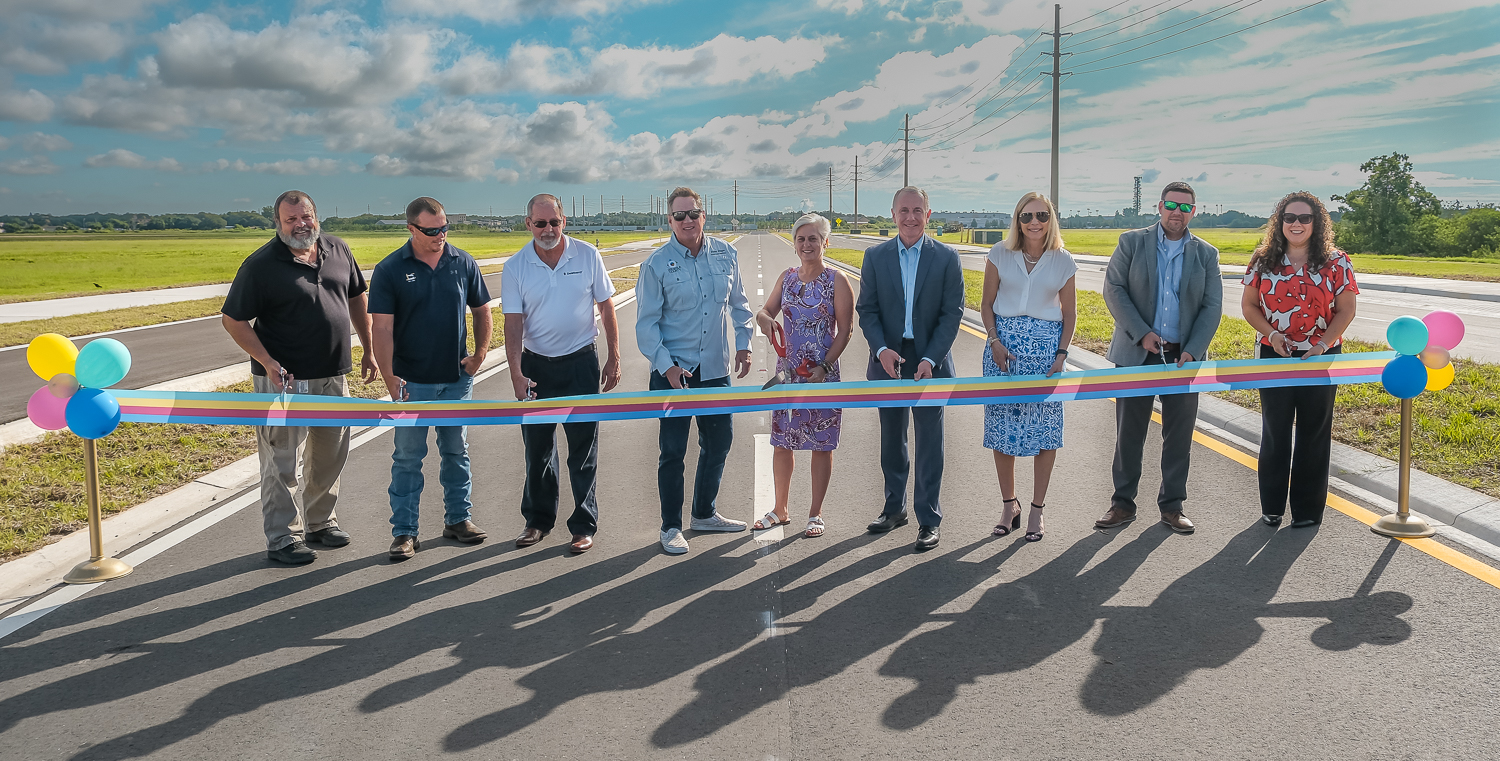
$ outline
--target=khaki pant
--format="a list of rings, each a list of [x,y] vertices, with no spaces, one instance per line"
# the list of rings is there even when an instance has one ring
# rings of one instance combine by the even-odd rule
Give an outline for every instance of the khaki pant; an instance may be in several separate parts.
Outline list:
[[[274,551],[303,540],[305,531],[316,531],[337,525],[335,510],[341,472],[347,458],[350,442],[350,429],[346,427],[289,427],[257,426],[256,431],[261,474],[261,497],[264,527],[270,551]],[[308,394],[338,396],[348,396],[346,376],[306,379]],[[253,376],[253,385],[255,393],[277,393],[267,377]],[[302,459],[302,477],[299,484],[297,462]]]

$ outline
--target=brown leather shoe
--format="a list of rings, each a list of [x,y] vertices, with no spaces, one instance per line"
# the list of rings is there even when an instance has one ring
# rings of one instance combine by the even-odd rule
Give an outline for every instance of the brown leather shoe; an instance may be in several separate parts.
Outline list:
[[[1095,529],[1108,529],[1120,527],[1136,519],[1136,514],[1132,512],[1128,512],[1121,508],[1112,506],[1105,515],[1096,521],[1094,525]]]
[[[592,536],[587,535],[573,534],[572,541],[569,546],[570,553],[575,554],[581,554],[592,548],[594,541]]]
[[[518,548],[525,548],[537,544],[549,533],[533,527],[526,527],[520,535],[516,538],[515,543]]]
[[[1192,534],[1196,530],[1194,525],[1181,511],[1175,512],[1162,512],[1161,522],[1166,525],[1173,531],[1180,534]]]
[[[398,536],[393,539],[389,552],[390,559],[393,561],[403,561],[412,558],[420,547],[419,540],[414,536]]]
[[[470,519],[457,524],[445,525],[443,533],[444,538],[453,539],[462,543],[471,544],[482,542],[487,538],[487,534],[476,526]]]

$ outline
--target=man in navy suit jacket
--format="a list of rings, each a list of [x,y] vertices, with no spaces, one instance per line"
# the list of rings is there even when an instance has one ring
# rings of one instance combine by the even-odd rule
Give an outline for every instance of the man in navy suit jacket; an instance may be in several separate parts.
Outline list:
[[[857,307],[860,327],[872,352],[866,374],[869,380],[951,378],[955,372],[950,350],[958,332],[964,308],[964,287],[961,262],[955,249],[927,237],[924,230],[931,213],[926,191],[907,186],[896,192],[892,212],[899,236],[865,251]],[[906,524],[906,484],[910,467],[907,444],[908,418],[914,421],[916,444],[916,477],[914,507],[919,525],[917,549],[925,550],[936,546],[942,516],[939,501],[943,463],[943,406],[912,407],[880,407],[881,461],[885,484],[885,501],[882,514],[867,527],[871,533],[883,533]]]

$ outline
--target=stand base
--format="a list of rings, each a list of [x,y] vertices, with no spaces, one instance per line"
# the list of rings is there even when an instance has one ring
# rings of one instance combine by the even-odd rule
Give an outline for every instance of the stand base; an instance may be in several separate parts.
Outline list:
[[[1409,513],[1404,519],[1398,514],[1391,514],[1381,517],[1370,527],[1373,532],[1382,535],[1395,538],[1422,538],[1434,536],[1435,531],[1423,518],[1415,514]]]
[[[103,582],[123,577],[133,572],[133,567],[116,558],[105,557],[96,561],[92,560],[81,563],[73,568],[64,578],[64,583],[75,584],[85,584]]]

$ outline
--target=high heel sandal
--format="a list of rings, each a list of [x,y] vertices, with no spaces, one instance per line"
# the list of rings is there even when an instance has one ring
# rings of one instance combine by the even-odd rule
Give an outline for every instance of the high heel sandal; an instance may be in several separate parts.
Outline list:
[[[1006,499],[1001,503],[1007,506],[1002,509],[1002,518],[1000,523],[996,525],[992,531],[992,535],[998,537],[1005,536],[1020,528],[1020,503],[1018,499]],[[1016,503],[1017,507],[1016,513],[1008,523],[1004,518],[1005,514],[1008,510],[1008,504],[1012,502]]]
[[[1035,531],[1028,530],[1024,537],[1025,541],[1030,542],[1036,542],[1041,540],[1045,535],[1045,530],[1040,528]],[[1044,505],[1039,505],[1035,503],[1031,503],[1031,507],[1037,514],[1039,525],[1040,523],[1041,515]],[[1020,519],[1018,514],[1017,519]]]

